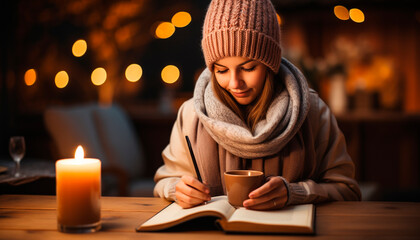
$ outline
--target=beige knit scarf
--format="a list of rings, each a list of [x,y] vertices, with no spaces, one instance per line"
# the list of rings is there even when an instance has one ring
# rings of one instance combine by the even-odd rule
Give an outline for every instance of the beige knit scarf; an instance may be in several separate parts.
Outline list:
[[[266,119],[258,124],[257,130],[252,134],[244,123],[229,109],[216,98],[212,91],[210,82],[211,74],[208,70],[203,72],[197,83],[194,95],[195,107],[199,120],[196,132],[190,133],[190,137],[200,172],[204,182],[210,189],[212,195],[226,194],[223,173],[228,170],[237,169],[251,169],[263,171],[266,176],[282,176],[291,182],[312,178],[315,161],[314,144],[310,129],[310,122],[305,121],[309,109],[308,88],[305,80],[301,73],[291,64],[287,60],[283,59],[279,75],[286,87],[276,98],[269,108]]]
[[[290,141],[297,132],[305,119],[309,109],[309,100],[308,102],[309,90],[306,80],[300,71],[287,60],[283,58],[281,64],[279,73],[284,82],[285,87],[283,91],[278,93],[267,112],[266,118],[258,123],[253,134],[240,118],[218,99],[213,92],[210,80],[211,78],[211,72],[207,69],[201,74],[196,84],[194,92],[194,101],[195,109],[202,124],[207,132],[219,145],[232,154],[241,158],[250,159],[260,158],[276,154]]]

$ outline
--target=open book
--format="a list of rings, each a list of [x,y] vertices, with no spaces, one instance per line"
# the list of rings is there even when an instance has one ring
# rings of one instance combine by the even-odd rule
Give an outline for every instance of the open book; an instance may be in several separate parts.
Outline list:
[[[196,218],[208,216],[217,217],[216,223],[226,232],[247,232],[270,233],[302,233],[309,234],[314,233],[314,205],[310,204],[291,206],[279,210],[269,211],[262,211],[250,210],[243,208],[236,208],[230,205],[226,196],[218,196],[213,198],[205,204],[188,209],[184,209],[176,203],[173,203],[136,228],[136,231],[157,231],[166,229]]]

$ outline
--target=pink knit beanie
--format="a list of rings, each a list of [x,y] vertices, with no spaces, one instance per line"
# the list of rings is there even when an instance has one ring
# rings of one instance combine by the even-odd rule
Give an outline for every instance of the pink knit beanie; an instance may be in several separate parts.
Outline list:
[[[206,64],[209,69],[213,71],[213,63],[224,57],[235,56],[245,57],[260,61],[277,73],[279,69],[281,60],[280,33],[280,27],[277,20],[276,12],[270,0],[213,0],[208,8],[203,27],[203,32],[202,47]]]

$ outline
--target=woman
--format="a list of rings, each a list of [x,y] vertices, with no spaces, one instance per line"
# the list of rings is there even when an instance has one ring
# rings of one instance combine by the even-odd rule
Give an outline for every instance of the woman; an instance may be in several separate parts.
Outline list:
[[[163,152],[164,165],[157,170],[155,177],[155,195],[178,203],[182,208],[189,208],[209,200],[211,196],[225,194],[223,172],[235,169],[251,169],[263,171],[267,179],[265,184],[249,194],[249,198],[242,203],[246,208],[259,210],[278,209],[288,205],[337,200],[360,200],[361,196],[359,188],[354,178],[354,165],[346,150],[344,137],[329,109],[316,93],[308,88],[305,78],[290,62],[281,58],[280,31],[274,8],[269,0],[213,0],[208,9],[204,23],[202,45],[207,68],[201,75],[196,84],[193,98],[185,102],[180,109],[170,137],[170,142]],[[185,139],[185,135],[189,136],[203,182],[197,181]]]

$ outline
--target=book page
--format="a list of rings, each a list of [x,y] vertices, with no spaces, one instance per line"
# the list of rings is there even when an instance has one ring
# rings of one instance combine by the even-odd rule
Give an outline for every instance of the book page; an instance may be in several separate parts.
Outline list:
[[[227,218],[230,216],[235,209],[229,204],[226,196],[218,196],[214,197],[205,204],[200,205],[192,208],[187,209],[183,209],[182,207],[175,203],[173,203],[151,218],[141,226],[144,227],[156,225],[160,225],[177,221],[191,215],[202,212],[211,211],[219,213]]]
[[[250,210],[243,208],[238,208],[232,215],[229,219],[229,223],[232,222],[248,222],[261,224],[282,225],[307,226],[311,223],[312,219],[313,205],[311,204],[302,205],[290,206],[283,209],[271,211],[264,211]]]

